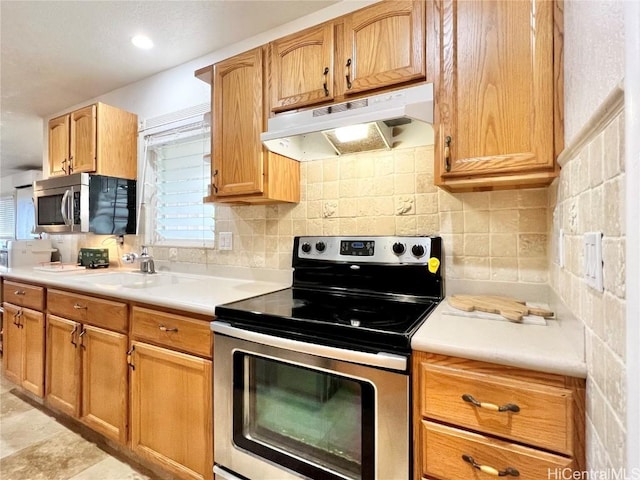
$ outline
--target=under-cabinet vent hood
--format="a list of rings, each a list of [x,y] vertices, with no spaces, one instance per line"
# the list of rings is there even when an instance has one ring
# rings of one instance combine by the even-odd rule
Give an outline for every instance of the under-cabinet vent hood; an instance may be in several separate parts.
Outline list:
[[[261,135],[261,140],[270,151],[301,161],[317,160],[335,157],[344,154],[385,149],[413,147],[433,144],[433,84],[422,84],[416,86],[336,104],[290,113],[278,114],[268,120],[268,131]]]

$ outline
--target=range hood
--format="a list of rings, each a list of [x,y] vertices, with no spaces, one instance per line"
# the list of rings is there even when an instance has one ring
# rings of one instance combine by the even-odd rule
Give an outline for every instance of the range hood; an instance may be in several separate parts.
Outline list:
[[[417,86],[357,99],[351,101],[290,113],[278,114],[268,120],[268,130],[261,135],[261,141],[271,151],[296,160],[305,161],[332,158],[344,154],[368,151],[412,147],[433,144],[433,84],[422,84]]]

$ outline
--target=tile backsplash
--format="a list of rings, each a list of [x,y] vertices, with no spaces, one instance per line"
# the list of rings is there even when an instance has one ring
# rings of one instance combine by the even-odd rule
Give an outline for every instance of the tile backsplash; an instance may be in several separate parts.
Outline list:
[[[547,282],[547,208],[548,200],[547,189],[452,194],[433,186],[433,146],[386,152],[355,154],[334,159],[301,163],[301,203],[294,205],[254,206],[216,205],[216,231],[233,233],[233,251],[179,248],[177,261],[213,265],[229,265],[263,268],[289,269],[291,264],[292,237],[296,235],[415,235],[441,234],[444,241],[446,274],[451,278],[458,278],[534,282]],[[159,260],[170,260],[169,248],[155,247],[152,254]]]

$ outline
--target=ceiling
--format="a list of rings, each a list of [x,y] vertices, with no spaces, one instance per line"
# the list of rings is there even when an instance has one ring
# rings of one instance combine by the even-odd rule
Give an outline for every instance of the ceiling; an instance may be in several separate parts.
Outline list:
[[[0,0],[0,90],[1,94],[0,143],[0,178],[22,170],[42,168],[42,119],[70,107],[263,32],[333,4],[339,0],[231,0],[197,1],[178,0],[116,1],[28,1]],[[156,47],[146,51],[137,49],[130,44],[131,36],[143,32],[153,39]]]

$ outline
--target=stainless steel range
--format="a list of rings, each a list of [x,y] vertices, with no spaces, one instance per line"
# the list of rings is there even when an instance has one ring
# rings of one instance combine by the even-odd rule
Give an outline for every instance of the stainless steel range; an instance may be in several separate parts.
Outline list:
[[[437,237],[368,237],[295,237],[293,254],[293,283],[292,288],[216,307],[217,319],[211,325],[214,334],[214,454],[216,479],[286,480],[302,478],[336,480],[398,480],[410,478],[410,401],[409,362],[411,337],[443,298],[441,238]]]

